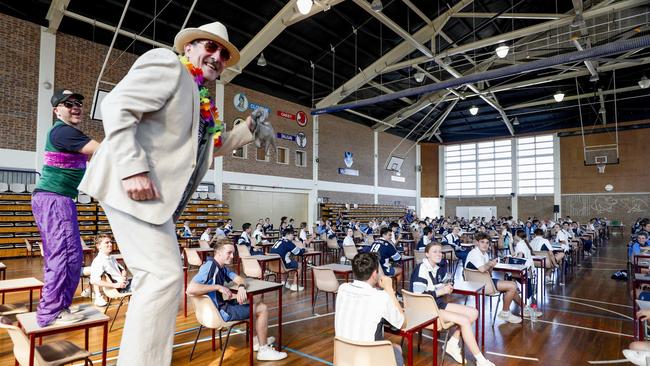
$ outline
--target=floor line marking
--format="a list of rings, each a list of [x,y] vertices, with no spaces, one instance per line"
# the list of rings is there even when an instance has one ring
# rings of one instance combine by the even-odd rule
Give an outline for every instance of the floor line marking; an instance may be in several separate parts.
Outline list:
[[[312,355],[307,354],[297,350],[287,347],[283,348],[283,349],[296,354],[303,357],[322,363],[331,366],[334,364],[330,362],[317,357]]]
[[[539,358],[520,356],[512,355],[499,353],[495,352],[487,351],[485,353],[493,355],[500,356],[504,357],[511,358],[526,360],[539,362]]]
[[[556,322],[548,321],[540,319],[535,320],[538,322],[556,325],[574,328],[593,331],[620,336],[628,337],[630,338],[634,338],[634,336],[630,334],[621,333],[612,331],[603,330],[592,328],[574,325]]]
[[[589,364],[613,364],[622,363],[626,363],[630,362],[626,359],[622,359],[618,360],[612,360],[594,361],[588,361]]]
[[[559,301],[563,301],[588,307],[589,307],[601,310],[618,315],[624,318],[629,320],[633,320],[633,318],[627,315],[611,310],[601,307],[585,303],[567,299],[557,298],[553,298],[554,300]]]
[[[632,306],[623,304],[607,302],[589,299],[584,298],[572,297],[561,295],[551,294],[546,295],[549,297],[554,297],[570,299],[579,300],[604,304],[617,306],[629,308],[632,308]]]

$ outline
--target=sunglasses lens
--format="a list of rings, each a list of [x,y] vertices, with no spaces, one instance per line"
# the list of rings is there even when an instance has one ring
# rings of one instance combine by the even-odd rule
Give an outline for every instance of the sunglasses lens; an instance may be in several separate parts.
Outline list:
[[[219,49],[221,59],[225,62],[229,61],[231,56],[230,53],[227,48],[213,41],[208,41],[204,43],[204,47],[207,52],[212,53],[217,52]]]
[[[220,52],[220,56],[222,60],[226,61],[226,62],[230,60],[230,53],[227,48],[222,48]]]
[[[75,100],[73,101],[66,101],[63,103],[66,108],[73,108],[74,106],[81,107],[83,106],[83,102]]]
[[[210,41],[204,43],[204,47],[206,51],[211,53],[216,52],[219,47],[219,46],[217,43]]]

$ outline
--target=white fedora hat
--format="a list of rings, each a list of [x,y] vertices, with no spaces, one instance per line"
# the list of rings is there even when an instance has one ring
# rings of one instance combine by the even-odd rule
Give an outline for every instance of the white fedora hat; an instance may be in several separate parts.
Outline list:
[[[215,22],[200,26],[199,28],[186,28],[182,30],[175,36],[174,45],[174,50],[180,54],[184,53],[184,46],[188,43],[190,43],[195,40],[204,39],[213,40],[227,48],[231,56],[229,60],[225,64],[225,68],[237,64],[240,58],[239,50],[233,44],[229,42],[228,33],[226,28],[221,22]]]

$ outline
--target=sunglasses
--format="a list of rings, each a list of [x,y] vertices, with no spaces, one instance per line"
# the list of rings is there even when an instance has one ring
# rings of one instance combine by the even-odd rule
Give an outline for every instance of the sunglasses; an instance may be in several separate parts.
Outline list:
[[[67,100],[62,103],[66,108],[70,109],[74,107],[74,106],[79,107],[83,107],[83,102],[78,100]]]
[[[214,41],[210,40],[206,40],[202,42],[202,43],[206,51],[210,53],[215,53],[219,50],[219,54],[222,61],[225,62],[229,61],[231,57],[230,51],[227,48],[220,44]]]

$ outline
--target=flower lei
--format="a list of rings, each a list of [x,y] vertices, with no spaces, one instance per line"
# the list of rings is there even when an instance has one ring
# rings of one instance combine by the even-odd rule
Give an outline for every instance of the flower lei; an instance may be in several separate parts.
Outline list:
[[[202,123],[206,125],[206,132],[214,135],[213,138],[214,147],[217,148],[222,145],[223,122],[218,119],[219,115],[213,99],[210,96],[208,88],[203,85],[204,81],[202,69],[193,65],[186,56],[180,56],[180,61],[187,69],[193,78],[199,89],[200,109],[200,118]]]

